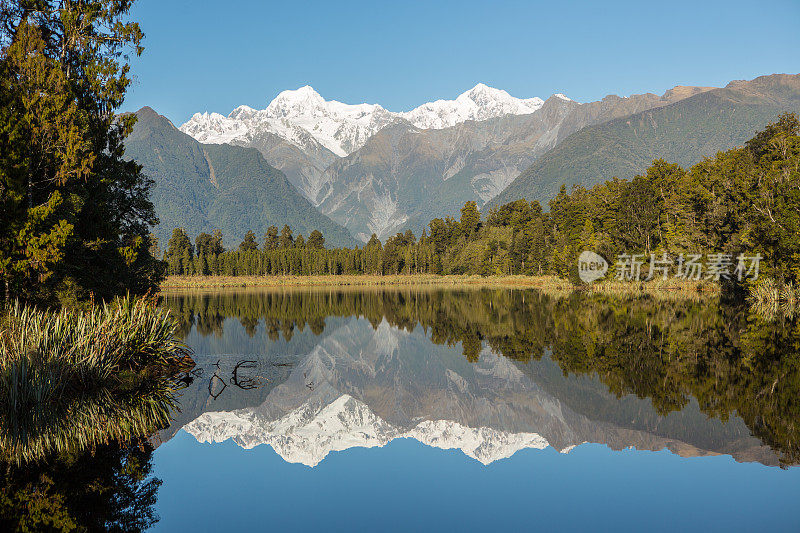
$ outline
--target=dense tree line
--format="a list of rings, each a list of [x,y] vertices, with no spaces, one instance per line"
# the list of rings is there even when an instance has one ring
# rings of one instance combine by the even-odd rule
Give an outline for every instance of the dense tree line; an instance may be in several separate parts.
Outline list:
[[[545,211],[538,202],[515,201],[490,210],[484,218],[473,201],[464,205],[460,218],[433,219],[418,239],[410,230],[381,242],[374,234],[367,244],[353,249],[325,249],[323,236],[315,230],[306,240],[286,226],[279,232],[273,225],[259,243],[251,231],[237,250],[223,251],[220,233],[197,235],[194,245],[182,229],[175,229],[165,254],[170,274],[206,275],[415,274],[551,274],[576,279],[578,255],[584,250],[595,251],[613,263],[620,254],[642,256],[641,278],[651,275],[650,259],[668,257],[675,268],[675,259],[685,254],[722,254],[734,262],[739,255],[763,255],[761,269],[782,282],[798,280],[800,251],[800,123],[795,115],[785,113],[742,147],[720,153],[688,169],[656,159],[646,173],[629,181],[613,179],[588,190],[579,186],[568,192],[564,186]]]
[[[285,225],[279,234],[276,226],[270,226],[260,243],[252,231],[248,232],[236,250],[223,250],[222,235],[218,230],[211,234],[202,233],[196,237],[194,244],[182,228],[175,229],[164,254],[168,273],[172,275],[306,275],[329,274],[335,275],[352,274],[410,274],[436,272],[434,265],[433,241],[425,235],[418,241],[411,231],[392,237],[384,244],[373,235],[372,239],[362,247],[328,249],[324,247],[325,239],[321,232],[314,229],[306,239],[302,234],[295,237],[290,227]]]

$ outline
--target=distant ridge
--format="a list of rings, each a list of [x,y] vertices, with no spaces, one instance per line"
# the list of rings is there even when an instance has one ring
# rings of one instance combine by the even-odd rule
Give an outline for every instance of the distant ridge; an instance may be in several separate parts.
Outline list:
[[[691,92],[691,96],[669,105],[644,111],[579,130],[534,162],[499,195],[489,203],[489,207],[522,198],[546,202],[555,196],[563,183],[569,188],[575,185],[591,186],[615,177],[626,179],[643,172],[654,159],[661,158],[687,167],[719,151],[740,145],[783,112],[800,112],[800,75],[775,74],[749,80],[731,81],[725,88],[714,89],[677,87],[664,95]]]
[[[125,155],[143,166],[145,174],[156,182],[151,197],[161,223],[154,230],[161,246],[165,246],[174,228],[183,227],[193,239],[201,231],[221,230],[229,247],[239,244],[248,230],[253,230],[260,241],[269,225],[290,224],[296,236],[301,233],[307,236],[314,229],[320,230],[326,238],[326,244],[334,246],[349,246],[355,243],[346,230],[318,212],[286,179],[282,173],[268,164],[256,149],[227,145],[202,144],[180,131],[167,119],[147,106],[136,112],[138,120],[131,135],[125,141]]]

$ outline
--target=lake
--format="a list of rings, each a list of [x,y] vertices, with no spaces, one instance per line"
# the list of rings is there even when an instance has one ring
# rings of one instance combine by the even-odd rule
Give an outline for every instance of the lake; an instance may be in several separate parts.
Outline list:
[[[97,479],[114,477],[115,517],[124,506],[130,524],[152,525],[130,517],[153,515],[155,531],[289,530],[293,531],[348,530],[612,529],[617,530],[799,530],[800,519],[795,507],[800,489],[800,373],[800,329],[794,318],[757,316],[744,307],[704,298],[651,297],[625,298],[575,293],[546,294],[532,290],[404,288],[396,290],[306,289],[289,290],[233,289],[166,293],[161,302],[178,316],[183,337],[193,350],[196,367],[182,378],[172,423],[152,437],[145,451],[128,450],[122,465],[139,465],[135,475],[120,476],[126,467],[98,470]]]
[[[797,328],[787,320],[764,320],[718,302],[573,295],[550,296],[527,290],[323,290],[276,292],[252,290],[171,294],[164,300],[183,320],[187,342],[196,352],[195,380],[182,392],[180,412],[154,454],[154,474],[163,481],[156,506],[160,530],[279,529],[467,530],[488,528],[666,530],[752,529],[797,530],[800,520],[793,507],[800,492],[800,470],[790,467],[798,460],[798,388]]]

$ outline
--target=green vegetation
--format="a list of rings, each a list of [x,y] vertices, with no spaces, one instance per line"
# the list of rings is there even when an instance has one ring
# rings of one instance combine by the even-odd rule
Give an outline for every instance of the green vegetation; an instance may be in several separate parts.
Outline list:
[[[579,130],[538,159],[501,193],[489,202],[489,206],[496,206],[521,198],[545,202],[555,197],[561,185],[591,187],[611,177],[627,179],[644,172],[652,160],[659,158],[687,167],[721,150],[741,145],[756,131],[762,128],[779,113],[787,111],[800,113],[800,75],[773,75],[764,76],[748,82],[733,82],[726,87],[697,94],[670,105],[637,113]]]
[[[0,332],[0,459],[22,463],[42,459],[53,453],[67,453],[74,447],[90,447],[109,440],[122,440],[127,437],[145,435],[167,422],[172,390],[164,376],[174,374],[183,367],[192,365],[187,347],[175,338],[177,325],[167,311],[157,308],[152,300],[123,298],[110,305],[93,306],[86,311],[63,310],[56,312],[46,312],[15,304],[5,314]]]
[[[644,261],[640,275],[631,275],[635,280],[662,275],[654,266],[650,271],[650,257],[670,257],[673,276],[677,257],[692,254],[724,254],[732,262],[727,275],[735,282],[736,257],[762,255],[759,274],[771,276],[778,284],[796,283],[800,272],[800,123],[795,115],[785,114],[746,143],[744,147],[722,152],[687,170],[657,159],[645,174],[630,181],[612,180],[588,190],[578,186],[568,193],[564,185],[545,213],[539,203],[518,200],[490,210],[484,221],[474,202],[466,202],[459,219],[434,219],[419,239],[409,230],[382,243],[374,235],[363,247],[326,249],[322,235],[315,231],[308,240],[294,236],[290,226],[268,228],[260,247],[251,231],[236,250],[223,251],[221,234],[196,236],[194,247],[184,229],[176,228],[165,252],[169,275],[259,276],[270,275],[391,275],[403,274],[488,275],[553,275],[577,281],[578,256],[584,249],[598,252],[613,264],[619,254],[642,254]]]
[[[147,530],[159,520],[154,508],[161,481],[151,476],[153,447],[145,439],[126,444],[102,444],[92,449],[64,455],[45,464],[31,464],[20,468],[5,464],[0,472],[0,528],[4,531],[112,531],[139,532]]]
[[[4,3],[0,9],[0,285],[0,529],[6,531],[133,531],[147,529],[156,519],[152,508],[159,482],[148,478],[151,447],[144,439],[168,424],[180,383],[176,375],[193,364],[187,347],[176,339],[176,321],[150,299],[137,297],[159,286],[165,265],[154,257],[150,228],[158,222],[148,195],[153,184],[137,163],[123,159],[123,140],[133,129],[135,116],[116,116],[130,82],[128,55],[142,53],[140,26],[127,20],[130,0],[49,1],[26,0]]]
[[[422,326],[435,344],[460,345],[466,360],[477,361],[484,345],[516,362],[525,373],[537,368],[527,363],[550,356],[566,374],[595,375],[619,398],[629,394],[649,399],[660,416],[683,410],[693,397],[706,415],[724,420],[738,414],[755,435],[782,455],[783,464],[800,463],[800,366],[797,359],[800,346],[800,320],[766,320],[743,305],[732,305],[718,297],[696,300],[664,300],[646,295],[637,298],[570,292],[555,296],[535,290],[481,289],[454,290],[426,287],[376,290],[346,290],[326,288],[285,290],[190,292],[164,295],[164,305],[171,308],[186,333],[194,326],[203,335],[221,335],[226,317],[237,317],[250,336],[259,328],[272,340],[289,339],[297,332],[308,328],[316,335],[324,333],[328,317],[364,316],[376,329],[383,321],[409,331]],[[622,428],[631,422],[613,406],[590,403],[575,408],[597,419],[613,418]]]
[[[127,297],[106,305],[92,305],[85,311],[68,310],[46,312],[14,303],[0,318],[0,529],[7,531],[144,531],[158,520],[153,509],[160,481],[150,476],[152,447],[146,438],[169,424],[179,389],[186,385],[180,373],[194,366],[186,347],[176,339],[178,323],[166,310],[157,308],[154,301]]]
[[[680,409],[694,396],[705,413],[724,419],[737,412],[756,435],[783,453],[785,463],[800,462],[797,352],[800,330],[791,319],[766,321],[738,307],[679,301],[661,307],[648,298],[615,300],[583,294],[561,297],[527,291],[342,293],[309,292],[289,300],[280,295],[256,296],[241,303],[197,297],[198,309],[166,300],[178,318],[141,296],[156,288],[164,275],[225,276],[549,275],[575,280],[578,253],[591,248],[612,259],[617,253],[668,254],[697,253],[764,254],[763,269],[774,285],[759,285],[760,294],[792,294],[800,273],[800,125],[794,115],[783,115],[740,148],[722,153],[687,170],[659,159],[632,181],[613,180],[593,188],[562,189],[545,210],[538,201],[515,200],[481,215],[474,201],[463,205],[460,218],[433,219],[419,237],[408,231],[358,247],[346,230],[319,213],[254,148],[199,144],[147,107],[135,114],[117,115],[131,81],[128,56],[142,54],[140,26],[127,20],[131,0],[21,0],[3,3],[0,13],[0,321],[0,530],[144,530],[156,521],[153,506],[159,482],[150,477],[151,435],[168,423],[178,390],[190,377],[180,374],[193,365],[187,346],[176,339],[194,324],[213,332],[222,327],[224,306],[248,306],[236,311],[249,334],[264,320],[270,339],[290,338],[296,327],[324,332],[326,316],[364,315],[376,326],[383,320],[408,330],[422,324],[436,343],[461,344],[466,360],[476,361],[484,343],[521,365],[550,354],[566,373],[596,374],[612,392],[650,398],[660,414]],[[574,166],[546,160],[551,176],[531,190],[535,200],[547,197],[564,172],[575,172],[575,182],[588,183],[624,168],[627,175],[659,155],[681,162],[712,145],[738,143],[741,132],[796,104],[795,90],[776,100],[738,105],[733,91],[700,94],[683,107],[670,106],[637,117],[632,129],[617,121],[577,135],[563,147],[574,152]],[[688,147],[660,134],[664,126],[689,128],[693,142],[716,133],[705,145]],[[607,162],[609,146],[634,153],[616,167]],[[166,246],[162,261],[151,228]],[[533,170],[507,192],[516,195],[529,176]],[[431,181],[421,170],[408,183]],[[444,204],[443,197],[430,196],[431,206]],[[464,174],[447,187],[466,184]],[[421,201],[426,189],[411,188]],[[711,103],[694,113],[697,102]]]
[[[163,309],[156,308],[154,301],[127,297],[106,305],[92,305],[85,311],[68,310],[46,312],[14,303],[2,316],[0,327],[0,529],[11,531],[106,531],[143,531],[157,521],[153,508],[160,481],[150,477],[152,447],[146,439],[157,430],[168,426],[179,389],[186,385],[179,373],[194,366],[186,347],[176,339],[178,323]]]
[[[98,0],[82,2],[27,0],[3,4],[0,29],[0,144],[0,280],[4,302],[0,306],[0,460],[19,465],[94,447],[105,442],[141,437],[167,421],[173,390],[165,377],[192,363],[186,347],[174,338],[176,323],[163,311],[156,309],[152,299],[138,299],[130,294],[144,294],[156,287],[163,276],[164,265],[152,255],[149,228],[157,222],[148,194],[153,184],[135,163],[123,159],[123,141],[133,128],[135,116],[116,116],[130,82],[128,55],[141,53],[142,32],[137,24],[127,20],[130,0]],[[113,303],[96,305],[94,299]]]
[[[97,0],[82,2],[28,0],[3,3],[0,31],[0,168],[0,282],[5,299],[13,297],[32,302],[72,304],[91,295],[105,299],[130,291],[141,294],[157,285],[161,275],[160,263],[150,255],[149,227],[156,222],[155,212],[147,195],[153,183],[142,174],[140,165],[122,159],[124,137],[133,129],[134,117],[116,117],[114,111],[121,106],[130,80],[128,56],[141,54],[142,33],[138,25],[125,19],[131,4],[129,0]]]

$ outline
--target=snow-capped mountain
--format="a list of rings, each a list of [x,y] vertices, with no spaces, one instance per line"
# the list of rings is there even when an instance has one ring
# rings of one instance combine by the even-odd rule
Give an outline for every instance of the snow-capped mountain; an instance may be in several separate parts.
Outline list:
[[[374,103],[353,105],[326,100],[310,86],[281,92],[264,110],[240,105],[229,114],[197,113],[179,129],[201,143],[238,145],[257,149],[269,164],[283,172],[289,182],[323,214],[346,228],[354,238],[366,242],[374,232],[382,241],[400,231],[410,229],[418,235],[432,219],[456,216],[466,201],[476,201],[479,209],[491,202],[539,158],[584,128],[672,104],[710,89],[703,87],[677,87],[660,96],[650,93],[622,98],[612,95],[595,102],[578,103],[559,93],[544,101],[539,98],[519,98],[481,83],[452,100],[435,100],[408,111],[394,112]]]
[[[247,106],[239,106],[226,117],[218,113],[197,113],[179,129],[203,143],[219,144],[237,142],[246,143],[265,133],[271,133],[304,150],[316,149],[318,144],[341,158],[363,145],[370,136],[397,118],[395,114],[387,112],[381,106],[368,104],[350,105],[334,101],[325,101],[312,87],[307,86],[294,90],[282,91],[264,110],[257,110]]]
[[[217,113],[197,113],[179,129],[201,142],[217,144],[238,142],[247,143],[259,134],[272,133],[303,149],[317,143],[341,158],[361,147],[371,136],[390,123],[405,120],[422,129],[442,129],[470,120],[478,121],[510,114],[517,115],[533,113],[544,104],[541,98],[519,99],[511,96],[505,91],[479,84],[452,100],[440,100],[422,105],[408,112],[391,112],[376,104],[347,104],[336,101],[327,101],[310,86],[281,92],[265,109],[259,110],[246,106],[237,107],[227,117]]]
[[[486,349],[482,352],[480,364],[468,367],[462,374],[445,367],[436,372],[439,385],[436,391],[416,391],[421,379],[407,374],[417,372],[416,365],[407,368],[402,354],[419,351],[424,334],[399,330],[384,320],[374,329],[367,320],[351,323],[325,339],[298,363],[287,380],[273,389],[260,406],[232,411],[205,412],[182,428],[200,442],[217,443],[231,439],[246,450],[266,443],[288,462],[315,466],[332,452],[358,447],[381,447],[398,438],[409,438],[439,449],[457,449],[485,465],[510,456],[522,449],[544,449],[550,445],[542,435],[524,430],[509,411],[510,405],[503,401],[488,402],[506,388],[529,390],[523,375],[511,361]],[[377,409],[366,401],[364,387],[372,389],[385,380],[394,384],[394,398]],[[558,426],[564,426],[557,409],[537,403]],[[436,412],[419,412],[422,405],[438,405]],[[512,427],[491,427],[499,416]],[[481,382],[488,390],[483,392],[475,387]]]
[[[421,105],[413,110],[399,115],[421,129],[440,129],[453,126],[459,123],[469,120],[479,121],[506,115],[521,115],[533,113],[542,107],[544,101],[540,98],[520,99],[513,97],[503,90],[493,88],[479,82],[474,88],[461,94],[454,100],[439,100]]]

